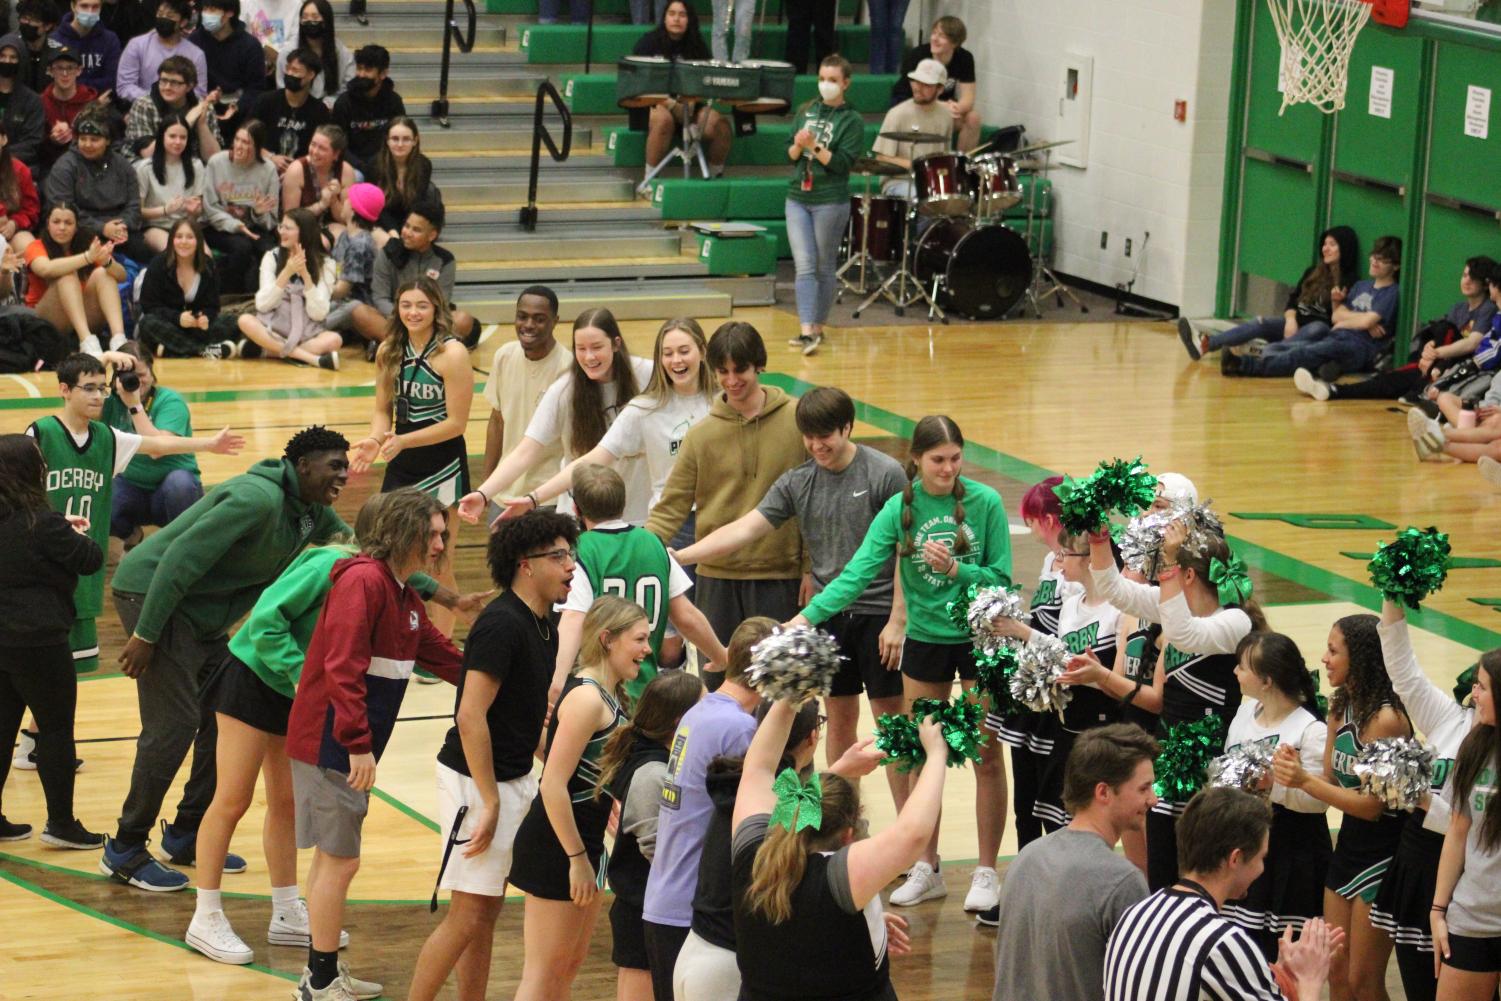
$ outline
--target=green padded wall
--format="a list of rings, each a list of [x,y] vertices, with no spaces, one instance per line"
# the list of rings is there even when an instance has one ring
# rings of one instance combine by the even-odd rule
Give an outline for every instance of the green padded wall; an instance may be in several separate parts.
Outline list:
[[[1316,196],[1313,175],[1298,167],[1247,159],[1244,164],[1243,193],[1240,221],[1240,271],[1289,284],[1295,284],[1311,258],[1315,238],[1321,227],[1317,225]]]

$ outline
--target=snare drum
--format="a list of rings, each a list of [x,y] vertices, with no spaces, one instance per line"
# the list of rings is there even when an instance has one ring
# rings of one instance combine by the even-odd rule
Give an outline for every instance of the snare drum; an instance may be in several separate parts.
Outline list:
[[[794,67],[789,63],[770,60],[746,60],[741,66],[758,69],[760,74],[759,95],[752,100],[736,102],[737,109],[747,113],[755,114],[784,112],[790,108],[793,96],[795,73]]]
[[[988,153],[975,158],[968,165],[975,182],[977,195],[974,210],[974,218],[982,225],[999,223],[1005,211],[1021,202],[1022,193],[1015,160],[1006,154]]]
[[[908,206],[906,199],[882,196],[857,196],[851,198],[849,242],[849,257],[864,251],[876,262],[894,263],[901,259],[902,247],[902,229]]]
[[[969,212],[974,200],[975,190],[975,179],[968,168],[968,158],[962,153],[943,152],[924,155],[913,159],[915,198],[918,213],[927,216],[962,216]]]
[[[994,318],[1004,316],[1024,295],[1032,276],[1032,264],[1026,241],[1012,230],[999,226],[977,227],[970,219],[944,219],[931,226],[919,240],[915,258],[915,273],[924,286],[931,288],[936,277],[942,276],[939,303],[969,318]]]
[[[735,101],[753,100],[760,95],[761,72],[758,67],[709,61],[681,61],[676,64],[676,80],[681,98],[685,101],[700,99]]]
[[[661,56],[626,56],[619,60],[616,90],[618,106],[631,109],[650,107],[668,100],[674,90],[672,79],[673,62]]]

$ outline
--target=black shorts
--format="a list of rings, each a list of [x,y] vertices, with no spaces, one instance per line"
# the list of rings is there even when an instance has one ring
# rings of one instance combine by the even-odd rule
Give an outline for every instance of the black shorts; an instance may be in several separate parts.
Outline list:
[[[978,676],[972,643],[937,644],[925,642],[908,637],[904,642],[901,673],[918,681],[937,683],[951,683],[956,675],[963,681],[972,681]]]
[[[231,654],[220,668],[214,681],[213,704],[214,709],[260,731],[278,736],[286,736],[288,720],[293,701],[270,687],[251,669]]]
[[[611,958],[614,965],[621,968],[639,970],[650,970],[643,923],[641,906],[616,897],[610,909],[609,916],[613,941]]]
[[[1501,937],[1473,937],[1458,935],[1450,931],[1449,936],[1450,956],[1443,961],[1445,965],[1461,971],[1476,973],[1494,973],[1501,972]]]
[[[886,669],[880,658],[879,636],[888,620],[886,616],[841,612],[823,623],[823,628],[834,636],[845,658],[832,682],[830,696],[857,696],[863,691],[872,699],[900,697],[902,693],[901,671]]]

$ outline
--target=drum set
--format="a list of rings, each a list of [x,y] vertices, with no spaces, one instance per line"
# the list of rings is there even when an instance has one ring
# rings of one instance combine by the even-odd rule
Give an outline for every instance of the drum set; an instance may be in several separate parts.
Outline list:
[[[844,291],[867,297],[852,311],[855,318],[879,298],[887,298],[899,316],[913,303],[926,303],[930,317],[947,323],[947,310],[975,320],[1007,317],[1020,304],[1028,302],[1040,317],[1039,302],[1049,294],[1065,295],[1085,309],[1045,264],[1040,235],[1048,207],[1042,193],[1028,197],[1021,178],[1025,172],[1040,177],[1048,171],[1047,152],[1064,142],[1039,143],[1009,152],[937,152],[915,157],[910,170],[873,156],[856,160],[851,173],[863,177],[865,191],[852,196],[845,260],[837,273]],[[948,136],[915,131],[879,133],[881,138],[909,144],[946,144]],[[885,193],[871,194],[874,179],[905,179],[906,184],[888,185]],[[894,266],[873,291],[867,286],[868,276]],[[1007,220],[1006,212],[1025,201],[1026,215]],[[1041,152],[1041,160],[1024,159]],[[1031,236],[1038,253],[1028,248]]]

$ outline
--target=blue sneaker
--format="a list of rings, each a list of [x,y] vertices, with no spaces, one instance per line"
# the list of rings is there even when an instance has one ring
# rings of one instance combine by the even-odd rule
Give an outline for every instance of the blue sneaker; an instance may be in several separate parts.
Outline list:
[[[196,867],[196,832],[182,832],[163,820],[161,824],[162,837],[160,843],[162,851],[173,865],[188,867]],[[246,871],[247,864],[244,858],[229,851],[226,856],[222,872],[229,874],[238,874]]]
[[[189,883],[188,877],[184,874],[161,864],[150,855],[145,844],[126,845],[113,838],[106,838],[99,866],[101,872],[135,888],[155,892],[168,892],[183,890]]]

